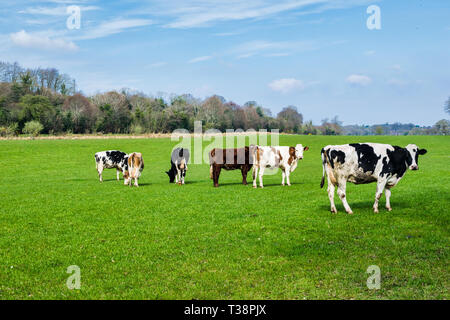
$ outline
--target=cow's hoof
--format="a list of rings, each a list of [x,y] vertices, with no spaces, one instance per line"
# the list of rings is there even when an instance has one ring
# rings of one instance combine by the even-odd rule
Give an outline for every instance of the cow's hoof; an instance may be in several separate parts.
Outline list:
[[[332,208],[331,213],[333,214],[337,214],[337,210],[335,209],[333,210]]]
[[[351,211],[347,211],[348,214],[351,215],[354,213]]]
[[[257,189],[256,188],[258,187],[254,185],[253,188]]]
[[[386,208],[389,212],[393,210],[392,209],[391,207],[386,207]]]
[[[379,210],[378,209],[374,209],[374,213],[379,213]]]

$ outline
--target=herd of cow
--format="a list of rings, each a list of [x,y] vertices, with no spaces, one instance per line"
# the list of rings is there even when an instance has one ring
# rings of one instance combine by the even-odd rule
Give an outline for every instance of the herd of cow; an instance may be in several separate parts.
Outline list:
[[[328,185],[327,189],[332,213],[337,213],[334,201],[335,188],[348,214],[353,213],[346,199],[346,185],[347,181],[357,184],[363,184],[377,182],[377,186],[373,208],[374,212],[378,214],[378,203],[384,190],[386,198],[386,209],[392,211],[390,203],[391,190],[400,180],[408,169],[413,170],[418,170],[418,156],[426,153],[427,149],[422,149],[411,143],[404,148],[387,144],[369,143],[357,143],[342,145],[328,145],[321,150],[323,172],[320,187],[324,186],[326,172]],[[211,150],[209,154],[210,168],[210,177],[213,181],[215,187],[219,186],[218,182],[221,169],[228,170],[241,170],[244,185],[247,185],[247,173],[252,169],[253,187],[257,189],[257,180],[259,176],[259,185],[263,189],[263,176],[266,168],[280,168],[282,172],[282,185],[290,185],[290,175],[296,168],[299,160],[303,159],[303,153],[310,148],[299,143],[295,147],[283,146],[259,146],[253,145],[242,148],[221,149],[217,148]],[[142,154],[135,152],[129,154],[119,151],[114,150],[95,153],[96,166],[100,181],[102,181],[102,173],[105,168],[115,168],[117,172],[117,181],[121,171],[124,178],[124,184],[130,186],[134,178],[134,185],[138,187],[138,180],[144,167]],[[169,177],[170,183],[184,184],[190,155],[188,148],[177,148],[172,151],[171,158],[171,169],[166,172]]]

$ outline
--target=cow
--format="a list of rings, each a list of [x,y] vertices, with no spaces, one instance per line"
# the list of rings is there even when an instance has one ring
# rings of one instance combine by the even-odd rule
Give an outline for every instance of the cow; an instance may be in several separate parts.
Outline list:
[[[134,178],[134,186],[139,187],[138,182],[138,180],[144,168],[144,164],[142,154],[137,152],[134,152],[128,155],[128,164],[129,176],[128,183],[131,188],[131,183]]]
[[[215,148],[211,150],[209,155],[210,167],[210,177],[213,181],[214,187],[218,187],[219,186],[218,182],[220,173],[222,168],[225,170],[233,170],[240,169],[242,174],[242,183],[247,186],[247,173],[251,170],[252,166],[252,160],[250,156],[250,148],[247,146],[243,148],[237,148],[223,149]]]
[[[356,184],[364,184],[373,182],[377,182],[377,186],[373,208],[374,212],[378,214],[378,203],[384,189],[386,198],[386,209],[389,211],[393,210],[390,204],[391,190],[401,179],[408,169],[413,170],[418,170],[418,156],[428,153],[426,149],[420,149],[416,144],[409,144],[404,148],[387,144],[369,143],[353,143],[355,144],[337,145],[328,145],[321,150],[323,173],[320,185],[323,189],[326,172],[328,185],[327,189],[332,213],[338,213],[334,203],[334,191],[337,186],[337,193],[341,200],[348,215],[353,213],[347,202],[346,195],[346,181]]]
[[[280,168],[282,171],[282,185],[285,186],[285,178],[289,187],[290,185],[290,173],[296,169],[299,160],[302,160],[304,151],[310,150],[308,146],[303,147],[302,144],[298,144],[294,147],[284,146],[256,146],[253,150],[252,154],[253,160],[253,187],[257,189],[257,176],[259,170],[259,177],[260,187],[263,188],[263,177],[265,168],[271,168],[269,169]]]
[[[180,184],[180,185],[185,184],[185,176],[188,169],[188,164],[190,156],[189,149],[185,148],[177,148],[172,151],[171,158],[171,167],[169,171],[166,171],[166,173],[169,177],[170,183],[174,182]]]
[[[107,151],[102,151],[95,154],[96,167],[99,177],[100,182],[103,182],[102,173],[104,169],[109,169],[116,168],[117,179],[119,182],[120,178],[120,172],[122,172],[124,179],[124,184],[127,185],[129,176],[128,167],[128,155],[122,151],[114,150]]]

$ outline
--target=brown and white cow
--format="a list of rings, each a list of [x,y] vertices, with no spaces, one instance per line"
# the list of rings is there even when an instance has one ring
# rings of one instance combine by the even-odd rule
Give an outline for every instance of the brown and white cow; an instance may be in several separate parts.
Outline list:
[[[373,182],[377,182],[377,186],[373,208],[374,212],[378,214],[378,204],[384,189],[386,197],[386,207],[388,211],[392,210],[390,203],[391,190],[401,179],[408,169],[413,170],[418,170],[418,156],[428,153],[426,149],[421,149],[414,144],[410,144],[403,148],[402,147],[376,143],[354,143],[356,144],[336,145],[331,145],[324,147],[321,151],[323,170],[323,174],[321,184],[321,189],[324,185],[325,175],[326,172],[328,183],[328,194],[331,206],[331,213],[338,213],[334,203],[334,194],[336,186],[337,188],[337,193],[341,200],[347,213],[351,214],[353,213],[347,201],[346,192],[346,185],[347,181],[357,184],[365,184]]]
[[[142,154],[137,152],[134,152],[128,155],[128,164],[129,176],[128,183],[131,188],[131,182],[133,178],[134,180],[134,186],[138,187],[138,180],[144,168],[144,164],[142,156]]]
[[[247,174],[250,170],[252,166],[252,160],[250,156],[250,148],[246,146],[247,147],[242,148],[238,148],[222,149],[216,148],[212,149],[209,155],[210,161],[210,177],[213,181],[215,187],[219,187],[218,182],[220,173],[222,168],[225,170],[233,170],[240,169],[242,174],[242,183],[247,186]]]
[[[284,146],[257,146],[252,149],[253,165],[253,187],[257,189],[257,184],[256,180],[259,172],[259,177],[260,187],[263,188],[263,176],[266,167],[271,169],[278,168],[282,169],[282,185],[285,186],[285,179],[286,177],[288,187],[290,184],[290,173],[296,169],[299,160],[303,159],[303,152],[309,150],[308,146],[303,147],[302,144],[298,144],[294,147]]]

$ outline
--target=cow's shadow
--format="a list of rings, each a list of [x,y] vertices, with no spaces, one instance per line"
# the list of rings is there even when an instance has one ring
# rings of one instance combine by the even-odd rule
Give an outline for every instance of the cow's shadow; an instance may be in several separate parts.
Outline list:
[[[351,200],[347,200],[353,212],[357,211],[366,210],[373,211],[373,207],[374,201],[369,200],[365,201],[358,201],[352,202]],[[402,201],[395,202],[391,200],[391,206],[394,212],[397,209],[407,209],[412,207],[410,202]],[[335,205],[339,213],[340,211],[345,213],[345,209],[340,199],[335,197]],[[385,207],[385,201],[380,200],[379,205],[379,209],[380,213],[384,211],[389,212]],[[320,210],[330,211],[330,204],[328,200],[327,203],[320,205]]]

